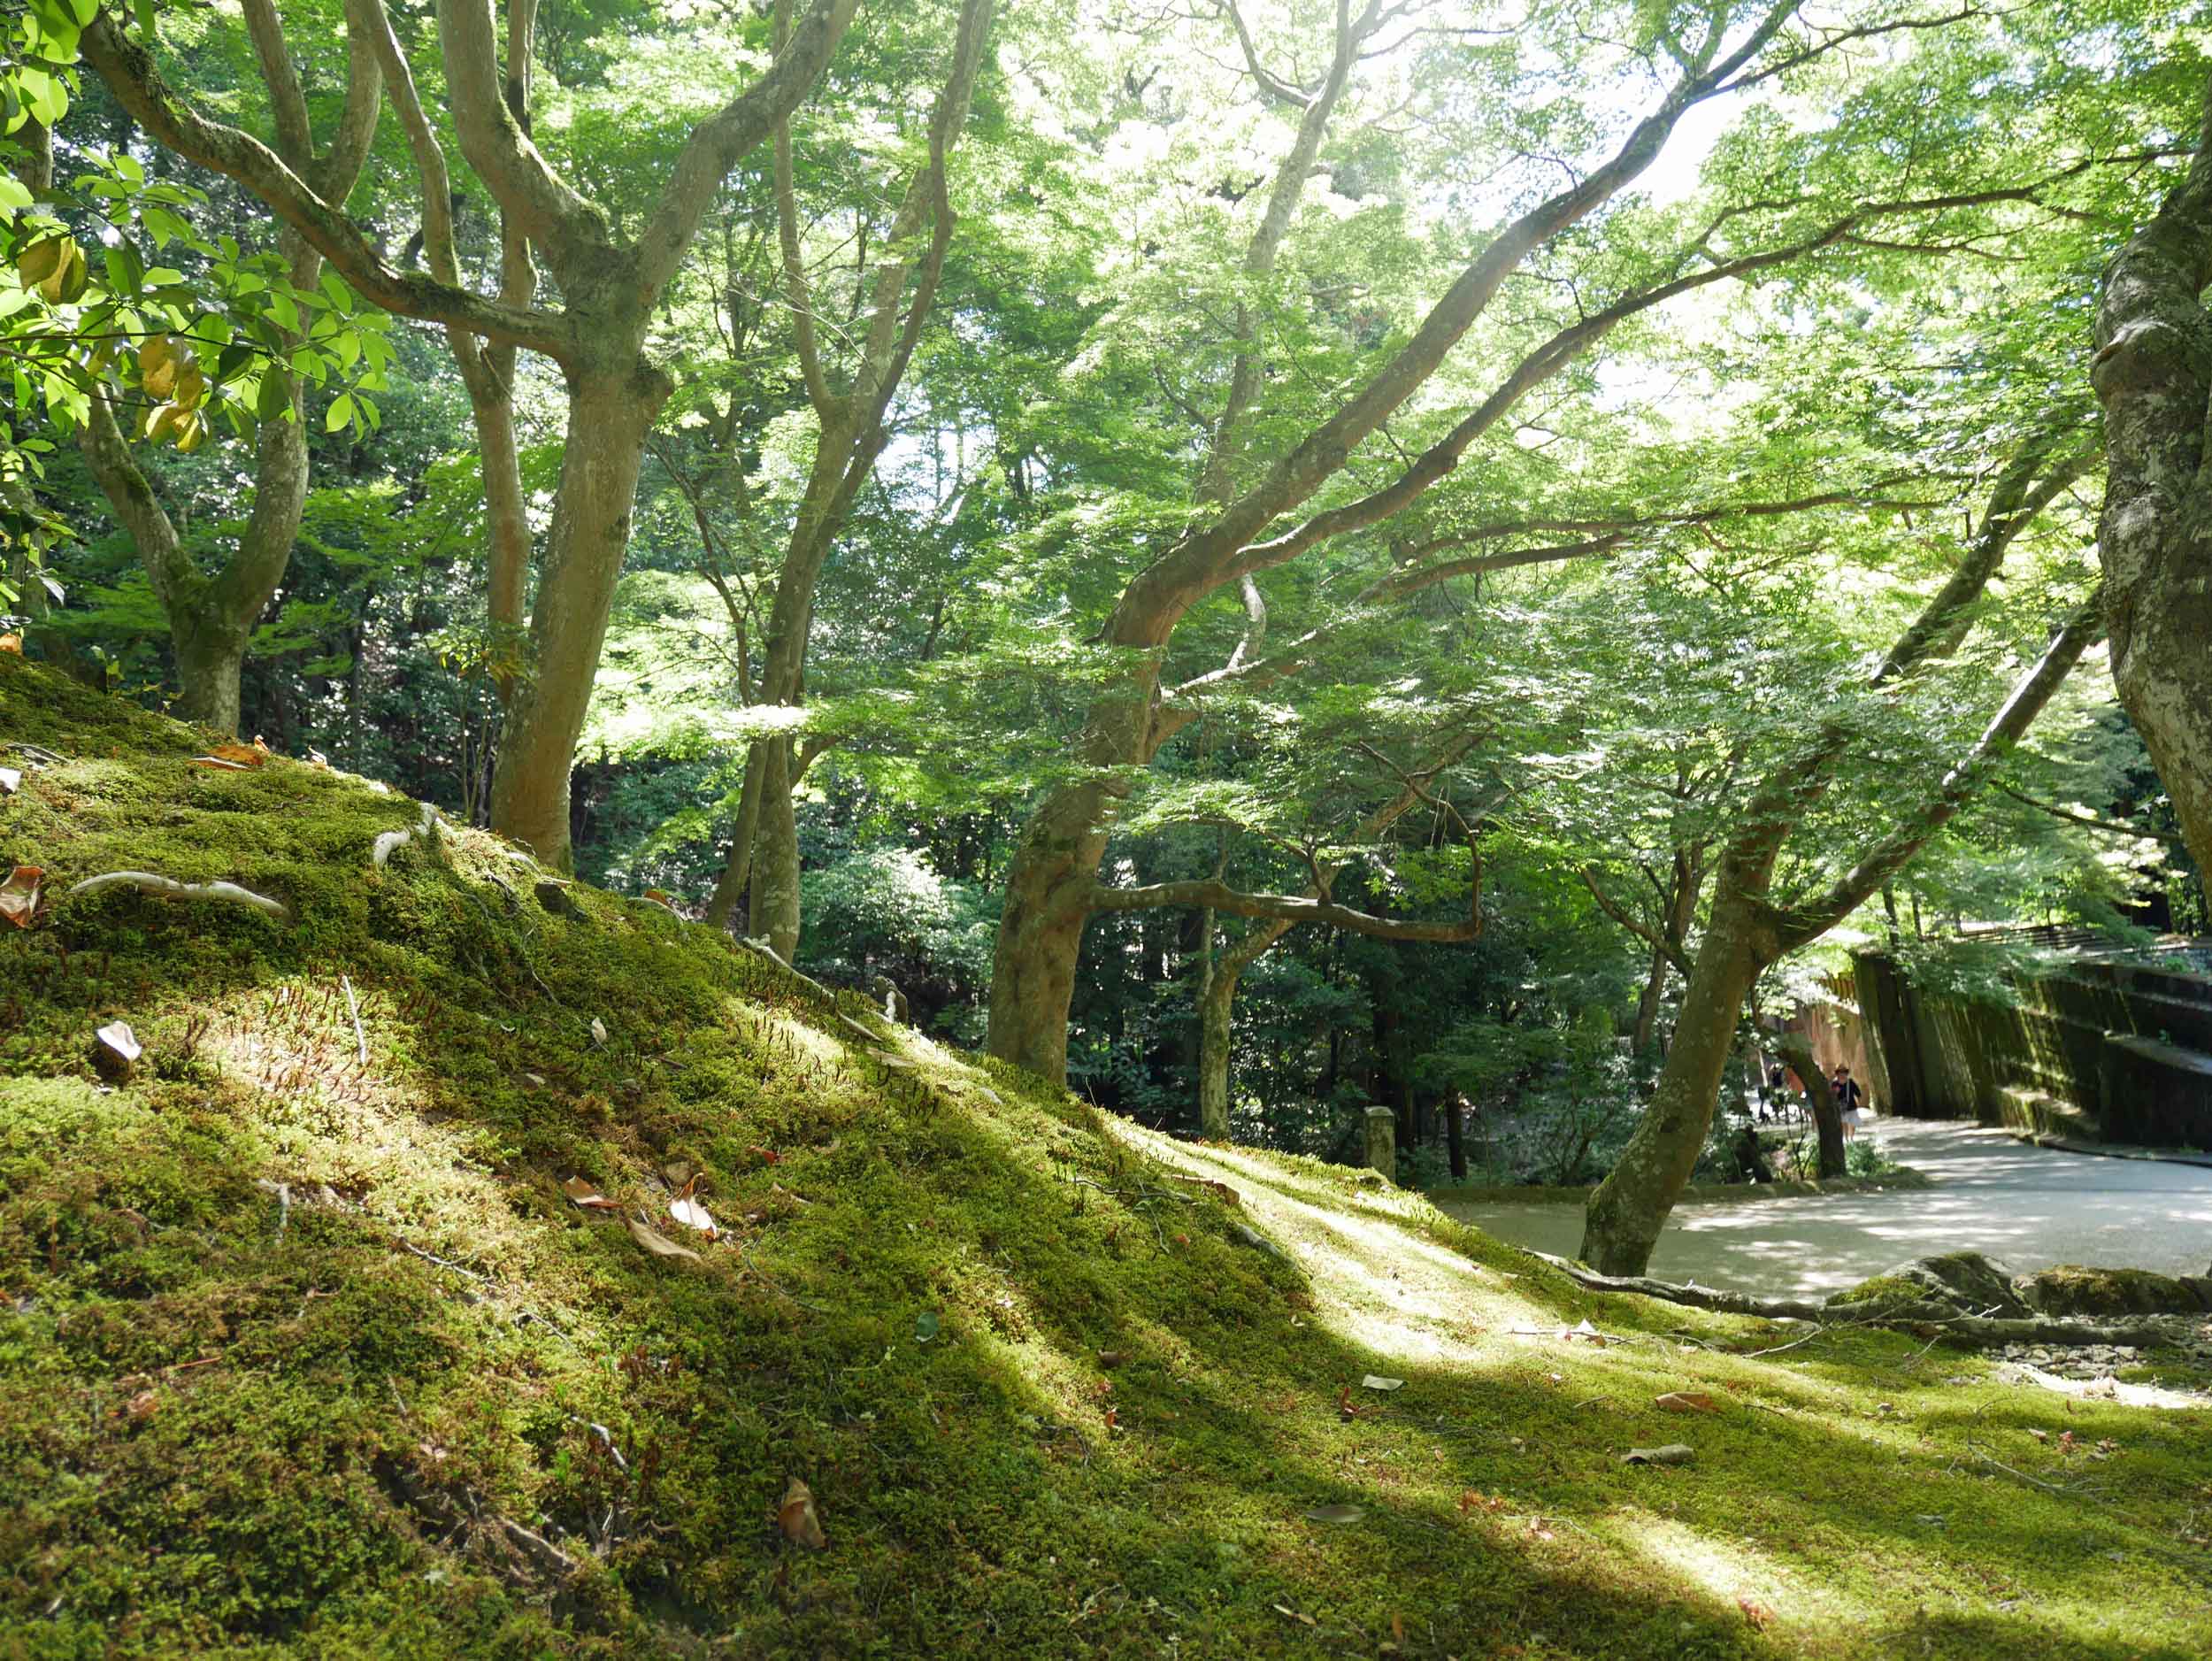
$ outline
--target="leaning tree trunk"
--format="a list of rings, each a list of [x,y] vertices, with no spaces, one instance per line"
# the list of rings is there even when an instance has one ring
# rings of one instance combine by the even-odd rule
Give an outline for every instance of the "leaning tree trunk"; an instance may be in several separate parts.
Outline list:
[[[634,358],[617,368],[599,370],[571,381],[565,455],[530,629],[532,674],[516,692],[498,754],[492,791],[492,827],[529,847],[545,865],[565,871],[570,865],[570,777],[628,539],[646,434],[670,388],[665,380],[640,369]]]
[[[1841,1178],[1847,1173],[1841,1116],[1830,1086],[1813,1053],[1809,1042],[1801,1033],[1784,1032],[1776,1039],[1775,1049],[1803,1082],[1818,1133],[1817,1175],[1822,1179]]]
[[[1762,965],[1755,917],[1739,880],[1726,873],[1680,1005],[1671,1045],[1648,1109],[1621,1158],[1589,1201],[1581,1258],[1608,1274],[1642,1274],[1677,1195],[1688,1181],[1706,1142],[1743,1004]]]

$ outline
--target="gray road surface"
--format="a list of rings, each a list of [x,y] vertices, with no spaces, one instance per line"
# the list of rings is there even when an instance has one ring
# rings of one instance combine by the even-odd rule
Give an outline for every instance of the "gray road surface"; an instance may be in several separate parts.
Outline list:
[[[1933,1189],[1682,1205],[1674,1211],[1649,1266],[1654,1276],[1772,1296],[1821,1296],[1916,1257],[1947,1250],[1978,1249],[2018,1273],[2064,1262],[2203,1275],[2212,1265],[2212,1168],[2070,1154],[2023,1145],[2002,1133],[1968,1125],[1891,1120],[1866,1127],[1899,1162],[1925,1172],[1938,1184]],[[1509,1242],[1571,1257],[1579,1247],[1582,1212],[1578,1205],[1440,1202],[1448,1212]]]

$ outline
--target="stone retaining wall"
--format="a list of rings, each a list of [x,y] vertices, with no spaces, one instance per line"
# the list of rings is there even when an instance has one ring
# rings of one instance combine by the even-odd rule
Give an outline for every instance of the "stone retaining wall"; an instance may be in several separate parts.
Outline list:
[[[1853,988],[1863,1020],[1871,1091],[1884,1111],[1914,1118],[1957,1119],[2143,1146],[2212,1149],[2212,975],[2156,969],[2085,955],[2013,982],[2014,1002],[2004,1004],[1924,991],[1909,984],[1886,953],[1855,954]]]

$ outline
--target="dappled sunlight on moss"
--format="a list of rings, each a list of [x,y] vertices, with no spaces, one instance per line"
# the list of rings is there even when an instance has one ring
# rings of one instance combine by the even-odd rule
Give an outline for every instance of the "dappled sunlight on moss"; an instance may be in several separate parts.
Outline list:
[[[367,847],[413,805],[291,763],[269,764],[246,814],[192,805],[238,782],[161,760],[96,800],[81,761],[32,774],[0,823],[62,880],[130,860],[268,885],[302,911],[293,932],[242,911],[106,896],[0,945],[0,1287],[19,1313],[0,1344],[0,1610],[26,1619],[54,1604],[57,1645],[126,1656],[259,1646],[268,1655],[837,1653],[1297,1655],[1403,1649],[1651,1657],[1847,1653],[1852,1618],[1963,1660],[1989,1632],[2031,1634],[2025,1654],[2075,1652],[2094,1626],[2024,1623],[1993,1603],[2037,1571],[2071,1611],[2171,1541],[2211,1472],[2199,1414],[2153,1416],[1939,1380],[1982,1365],[1860,1332],[1763,1361],[1732,1353],[1788,1342],[1773,1325],[1601,1296],[1358,1172],[1162,1139],[818,993],[665,912],[576,887],[572,918],[538,903],[532,865],[487,834],[449,828],[373,871]],[[2063,1414],[2080,1435],[2110,1437],[2136,1500],[2094,1514],[1972,1467],[1970,1434],[2024,1472],[2080,1477],[2027,1432]],[[2147,1654],[2191,1619],[2187,1573],[2156,1558],[2124,1617]],[[89,1027],[121,1016],[148,1043],[136,1076],[104,1092],[87,1064]],[[1763,1639],[1715,1585],[1731,1551],[1792,1605]],[[818,1494],[830,1550],[784,1549],[772,1508],[793,1475]],[[702,1259],[662,1258],[561,1190],[575,1175]],[[1698,1447],[1697,1465],[1657,1474],[1619,1466],[1620,1450],[1678,1437]],[[692,1175],[726,1235],[710,1242],[666,1215]],[[160,750],[174,729],[139,716],[99,728],[102,744]],[[1663,1415],[1651,1396],[1688,1387],[1724,1399],[1717,1417]],[[1617,1345],[1559,1338],[1586,1316]],[[1939,1542],[1915,1530],[1921,1511],[1954,1519]],[[1360,1508],[1350,1524],[1308,1519],[1322,1504]],[[1969,1614],[1916,1626],[1921,1603]]]

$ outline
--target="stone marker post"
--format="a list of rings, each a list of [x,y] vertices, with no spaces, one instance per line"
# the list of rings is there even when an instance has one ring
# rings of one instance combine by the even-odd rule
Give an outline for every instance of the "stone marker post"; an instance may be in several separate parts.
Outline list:
[[[1390,1107],[1378,1105],[1366,1108],[1366,1164],[1392,1180],[1395,1181],[1396,1165],[1394,1141],[1395,1114]]]

